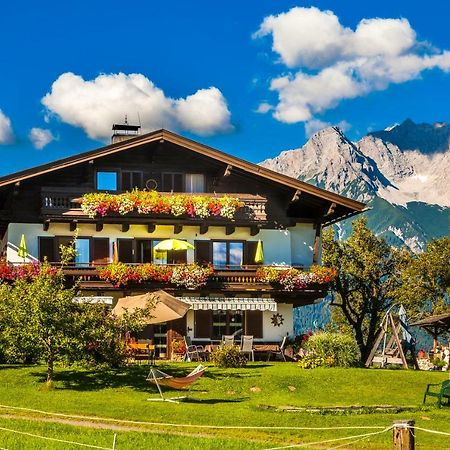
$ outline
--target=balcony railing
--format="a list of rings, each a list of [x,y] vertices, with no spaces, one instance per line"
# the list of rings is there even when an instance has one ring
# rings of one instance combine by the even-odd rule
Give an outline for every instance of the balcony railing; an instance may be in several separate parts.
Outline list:
[[[79,199],[87,192],[79,189],[63,188],[43,188],[41,192],[41,212],[42,216],[51,218],[61,216],[68,218],[88,218],[87,214],[82,211]],[[267,199],[262,196],[244,193],[196,193],[192,195],[201,196],[219,197],[228,196],[235,197],[244,202],[245,206],[236,212],[234,220],[238,222],[243,221],[247,221],[259,223],[266,221],[266,209]],[[109,215],[104,220],[112,217],[116,218],[138,218],[144,216],[136,212],[131,212],[122,217],[119,214]],[[151,214],[146,216],[157,219],[162,218],[175,217],[168,214]],[[212,221],[227,222],[230,220],[219,217],[211,217]],[[179,193],[165,192],[159,193],[164,196],[171,196]],[[191,222],[196,219],[185,218]],[[203,222],[201,218],[196,221]]]
[[[195,290],[203,292],[237,294],[237,293],[258,294],[266,293],[277,298],[287,298],[289,302],[296,304],[304,304],[313,302],[316,299],[326,296],[328,289],[328,284],[311,283],[304,288],[291,291],[286,291],[282,286],[260,280],[256,273],[259,266],[244,266],[239,268],[215,268],[213,274],[209,278],[206,285]],[[79,282],[79,286],[83,289],[114,289],[113,283],[101,279],[97,268],[101,267],[73,265],[74,266],[65,266],[64,270],[65,276],[72,280]],[[135,284],[134,283],[121,288],[132,289],[162,289],[170,291],[186,291],[186,288],[181,287],[162,282],[152,281],[144,281]]]

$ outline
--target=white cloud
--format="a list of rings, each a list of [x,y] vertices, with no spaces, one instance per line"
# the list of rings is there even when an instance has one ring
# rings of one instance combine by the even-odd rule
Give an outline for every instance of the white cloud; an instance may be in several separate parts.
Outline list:
[[[416,41],[416,33],[406,19],[385,19],[377,18],[361,20],[355,30],[342,26],[337,16],[332,11],[322,11],[314,7],[309,8],[295,7],[287,12],[265,18],[253,38],[258,38],[270,35],[273,40],[272,48],[279,56],[282,63],[293,70],[286,75],[272,79],[270,89],[278,93],[279,101],[273,112],[274,117],[283,122],[292,123],[312,120],[315,114],[334,107],[343,99],[349,99],[365,95],[373,91],[383,90],[395,83],[401,83],[417,78],[424,70],[436,68],[450,72],[450,52],[446,51],[439,52],[427,44]]]
[[[310,137],[318,131],[334,125],[332,123],[323,121],[318,119],[313,119],[305,123],[305,133],[308,138]],[[338,123],[334,126],[337,126],[344,132],[351,128],[351,124],[344,120],[343,120]]]
[[[29,138],[35,148],[40,149],[44,148],[47,145],[54,140],[57,140],[50,130],[35,127],[31,129],[29,134]]]
[[[13,132],[10,118],[5,115],[1,109],[0,110],[0,145],[8,144],[14,141],[14,134]]]
[[[255,111],[255,112],[259,113],[264,114],[268,112],[273,109],[273,106],[266,102],[262,102]]]
[[[84,80],[81,76],[68,72],[61,75],[53,84],[51,90],[41,100],[49,113],[56,115],[64,122],[82,128],[93,139],[108,139],[111,134],[111,124],[123,121],[125,114],[130,118],[140,116],[144,132],[162,128],[168,128],[186,130],[201,135],[208,135],[231,130],[230,115],[226,101],[219,89],[212,87],[201,89],[185,98],[173,99],[169,97],[149,79],[141,74],[103,74],[92,80]]]

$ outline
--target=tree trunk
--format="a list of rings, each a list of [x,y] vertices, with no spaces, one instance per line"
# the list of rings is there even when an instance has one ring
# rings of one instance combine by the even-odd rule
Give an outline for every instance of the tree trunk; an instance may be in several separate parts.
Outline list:
[[[53,352],[50,352],[47,358],[47,384],[48,384],[52,383],[53,379],[54,367],[54,357]]]

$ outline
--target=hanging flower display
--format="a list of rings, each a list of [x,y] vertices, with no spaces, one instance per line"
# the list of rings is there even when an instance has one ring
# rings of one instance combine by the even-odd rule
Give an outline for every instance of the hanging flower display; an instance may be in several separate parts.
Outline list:
[[[205,285],[210,276],[214,273],[212,267],[202,267],[194,263],[173,266],[165,265],[158,265],[150,263],[135,266],[126,264],[119,262],[97,269],[99,274],[99,278],[111,282],[116,287],[125,287],[128,283],[153,282],[170,283],[190,289],[196,289]]]
[[[50,275],[54,275],[57,273],[57,269],[48,265],[44,264],[40,264],[39,262],[33,263],[27,263],[14,265],[6,262],[7,261],[0,261],[0,282],[4,281],[11,282],[19,279],[23,279],[30,280],[44,273]]]
[[[225,196],[221,197],[205,196],[185,194],[181,194],[169,196],[165,196],[156,191],[135,190],[120,194],[100,193],[90,193],[84,194],[80,201],[82,211],[92,218],[98,215],[103,217],[109,214],[115,214],[125,215],[136,210],[140,214],[170,214],[178,217],[184,215],[191,217],[206,218],[216,216],[233,219],[237,210],[243,207],[244,203],[237,198]]]
[[[337,275],[336,269],[327,267],[315,266],[311,267],[310,271],[304,271],[293,268],[281,268],[271,266],[273,267],[262,267],[257,270],[256,275],[259,281],[278,284],[282,286],[285,291],[293,291],[299,289],[304,289],[313,284],[327,284],[333,281]]]

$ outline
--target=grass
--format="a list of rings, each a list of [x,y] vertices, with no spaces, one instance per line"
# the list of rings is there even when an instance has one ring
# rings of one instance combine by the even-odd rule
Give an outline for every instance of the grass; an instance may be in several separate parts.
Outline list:
[[[219,369],[209,366],[206,373],[192,389],[190,400],[179,404],[145,401],[149,397],[157,397],[156,389],[145,382],[148,366],[134,366],[119,370],[57,369],[53,391],[44,388],[45,368],[41,366],[0,366],[0,404],[59,413],[146,422],[213,425],[213,428],[194,428],[148,425],[45,416],[39,413],[5,408],[0,408],[0,448],[13,449],[64,449],[80,447],[12,433],[1,429],[6,428],[109,448],[117,432],[117,450],[147,448],[170,449],[219,449],[223,450],[248,449],[263,449],[291,444],[307,443],[377,431],[376,429],[322,430],[252,430],[222,429],[217,426],[332,427],[351,427],[389,426],[396,420],[413,418],[419,427],[449,432],[449,408],[436,409],[434,400],[430,400],[430,406],[422,407],[422,397],[427,383],[438,383],[449,377],[444,373],[395,370],[359,369],[325,369],[303,370],[290,363],[252,363],[244,369]],[[450,437],[416,431],[418,449],[450,449]],[[344,448],[373,449],[392,448],[392,436],[390,432],[364,439]],[[175,374],[185,374],[196,365],[183,363],[158,363],[158,369]],[[308,412],[297,408],[316,408],[334,406],[360,406],[364,408],[354,410]],[[381,405],[394,405],[400,412],[373,408]],[[168,395],[176,395],[180,392],[172,391]]]

